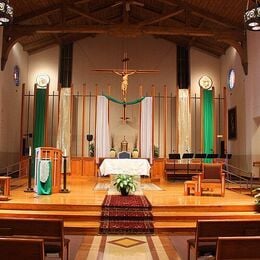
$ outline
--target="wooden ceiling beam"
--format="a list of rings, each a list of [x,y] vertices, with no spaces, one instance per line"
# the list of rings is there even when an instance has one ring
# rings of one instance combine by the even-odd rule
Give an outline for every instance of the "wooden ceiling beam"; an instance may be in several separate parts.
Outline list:
[[[49,15],[58,11],[62,8],[62,6],[61,4],[58,4],[44,8],[42,8],[36,11],[32,12],[16,17],[14,17],[14,24],[17,24],[25,22],[32,19],[47,15]]]
[[[223,17],[217,15],[208,11],[208,10],[203,9],[181,0],[176,0],[172,1],[168,0],[157,0],[157,1],[171,6],[175,6],[178,5],[178,6],[189,10],[195,15],[206,19],[207,20],[212,22],[226,27],[235,29],[240,30],[242,30],[240,24],[235,24],[227,19]]]
[[[217,39],[222,38],[226,38],[238,41],[241,41],[244,37],[243,33],[238,31],[230,30],[214,30],[202,28],[187,27],[165,26],[145,26],[141,27],[137,25],[129,24],[102,25],[76,25],[64,24],[62,25],[58,24],[56,25],[15,25],[12,29],[14,33],[17,32],[23,33],[25,35],[29,35],[33,33],[83,33],[112,34],[117,32],[118,37],[122,31],[122,36],[127,36],[131,37],[135,35],[147,34],[152,35],[181,35],[185,36],[210,37],[214,37]]]
[[[182,8],[178,8],[178,9],[172,12],[166,13],[155,18],[147,20],[145,20],[137,24],[140,26],[148,25],[161,22],[168,19],[173,17],[183,12],[185,10]]]
[[[72,6],[68,6],[67,9],[74,13],[86,18],[93,21],[98,23],[99,24],[110,24],[112,23],[104,20],[102,20],[97,18],[76,7]]]
[[[59,3],[61,4],[57,4],[44,8],[39,8],[41,9],[34,11],[36,12],[30,12],[26,14],[16,17],[14,17],[14,23],[22,23],[32,19],[47,15],[54,13],[61,10],[63,3]],[[74,1],[73,5],[77,5],[80,4],[90,2],[90,0],[76,0],[78,1]]]

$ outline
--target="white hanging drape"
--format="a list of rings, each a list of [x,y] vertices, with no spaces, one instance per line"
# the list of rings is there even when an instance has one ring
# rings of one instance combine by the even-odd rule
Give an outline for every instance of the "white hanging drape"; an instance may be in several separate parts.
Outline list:
[[[152,163],[153,152],[152,133],[152,97],[147,97],[142,101],[141,106],[141,134],[140,138],[141,142],[141,157],[144,158],[150,158],[150,163]]]
[[[71,88],[61,88],[60,91],[59,115],[59,119],[57,135],[57,140],[56,147],[61,150],[64,155],[66,152],[66,156],[68,156],[67,163],[67,172],[70,172],[70,157],[71,137]]]
[[[181,154],[189,152],[191,152],[191,120],[190,109],[189,94],[189,90],[187,89],[179,89],[178,92],[178,152]]]
[[[108,101],[106,97],[102,96],[97,96],[97,108],[96,113],[97,117],[96,126],[96,145],[95,143],[96,151],[96,159],[98,163],[98,161],[100,157],[109,157],[110,145],[109,133],[108,114]]]

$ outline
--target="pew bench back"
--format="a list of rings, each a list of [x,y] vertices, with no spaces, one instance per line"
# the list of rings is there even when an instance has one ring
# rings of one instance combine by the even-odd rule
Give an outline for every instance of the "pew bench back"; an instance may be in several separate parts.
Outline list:
[[[42,239],[32,239],[16,238],[4,237],[6,238],[1,237],[0,240],[0,255],[1,259],[15,260],[19,259],[20,260],[44,260],[44,240]]]
[[[43,239],[45,247],[45,254],[50,253],[58,253],[62,260],[64,257],[64,252],[63,254],[64,245],[67,249],[67,255],[69,252],[69,240],[65,240],[64,235],[64,224],[62,219],[53,219],[31,218],[0,218],[0,237],[9,237]]]
[[[255,260],[260,259],[260,252],[259,248],[260,242],[260,236],[248,236],[246,237],[242,236],[240,237],[219,237],[217,241],[216,254],[216,260],[228,260],[233,259],[231,260],[239,259],[250,260],[248,259]]]
[[[187,241],[188,243],[188,259],[190,259],[190,254],[191,248],[195,248],[196,260],[199,256],[201,250],[205,251],[208,248],[211,252],[215,254],[216,246],[217,241],[218,237],[225,237],[248,236],[260,236],[260,220],[245,220],[247,219],[239,220],[227,220],[224,219],[220,220],[197,220],[197,226],[196,230],[195,239],[191,239]]]

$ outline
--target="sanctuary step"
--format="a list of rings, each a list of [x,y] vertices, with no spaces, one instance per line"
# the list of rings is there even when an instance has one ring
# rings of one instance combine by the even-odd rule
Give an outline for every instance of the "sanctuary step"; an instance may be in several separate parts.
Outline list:
[[[197,219],[258,219],[260,215],[255,212],[251,206],[251,211],[238,211],[235,207],[233,212],[230,206],[230,211],[226,211],[224,206],[220,212],[220,209],[212,207],[212,211],[205,211],[201,208],[196,211],[189,211],[183,207],[170,208],[160,207],[153,211],[154,229],[155,233],[180,232],[187,232],[194,231],[195,229]],[[78,210],[79,211],[63,210],[58,211],[49,209],[50,210],[4,210],[0,210],[0,217],[24,217],[41,218],[45,217],[50,218],[64,218],[65,234],[98,234],[101,217],[101,207],[99,211],[93,210],[86,211]]]

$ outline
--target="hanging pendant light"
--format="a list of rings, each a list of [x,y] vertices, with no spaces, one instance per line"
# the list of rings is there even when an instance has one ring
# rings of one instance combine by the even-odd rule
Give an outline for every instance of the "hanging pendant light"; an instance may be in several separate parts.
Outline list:
[[[11,22],[12,22],[13,16],[13,9],[9,4],[9,0],[0,0],[0,26],[3,25],[5,25]]]
[[[253,31],[260,31],[260,5],[258,1],[258,0],[255,1],[255,5],[253,8],[249,8],[249,0],[248,0],[247,5],[247,9],[244,15],[244,19],[245,23],[247,29]]]

